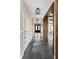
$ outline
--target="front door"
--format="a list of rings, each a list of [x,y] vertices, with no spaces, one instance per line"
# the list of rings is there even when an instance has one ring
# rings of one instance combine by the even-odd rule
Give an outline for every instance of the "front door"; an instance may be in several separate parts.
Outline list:
[[[41,32],[41,28],[40,24],[35,24],[35,33],[40,33]]]

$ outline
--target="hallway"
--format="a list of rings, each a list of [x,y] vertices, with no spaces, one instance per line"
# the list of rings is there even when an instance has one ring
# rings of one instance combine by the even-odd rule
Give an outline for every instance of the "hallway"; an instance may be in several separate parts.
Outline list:
[[[48,43],[47,43],[44,41],[32,41],[29,45],[27,49],[25,51],[24,55],[22,59],[53,59],[53,57],[51,47],[49,47]]]
[[[55,0],[37,0],[39,1],[35,0],[21,0],[21,22],[20,37],[21,37],[20,42],[20,53],[21,59],[56,59],[55,55],[56,55],[56,50],[55,50],[56,46],[56,43],[53,42],[56,42],[56,35],[57,35],[55,31],[56,31],[56,27],[55,27],[57,22],[56,21],[56,16],[55,12],[56,12],[55,8],[56,10],[55,5]],[[53,52],[55,51],[55,53]]]

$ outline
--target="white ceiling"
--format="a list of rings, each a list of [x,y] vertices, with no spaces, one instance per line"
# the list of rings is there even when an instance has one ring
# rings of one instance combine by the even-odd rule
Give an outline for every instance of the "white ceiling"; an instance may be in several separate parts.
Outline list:
[[[24,0],[24,1],[30,12],[32,17],[35,18],[43,18],[52,4],[54,1],[55,0]],[[37,8],[40,8],[41,10],[41,14],[40,15],[36,15],[35,12],[36,7]]]

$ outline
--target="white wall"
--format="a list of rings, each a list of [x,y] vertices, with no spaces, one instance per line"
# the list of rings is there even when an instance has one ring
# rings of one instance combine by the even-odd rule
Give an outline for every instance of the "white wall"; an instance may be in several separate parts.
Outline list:
[[[20,55],[22,59],[22,57],[24,52],[28,45],[32,39],[32,17],[31,17],[28,9],[27,6],[26,7],[23,1],[24,0],[21,0],[21,5],[20,9],[21,7],[20,12],[20,32],[21,30],[20,35]]]

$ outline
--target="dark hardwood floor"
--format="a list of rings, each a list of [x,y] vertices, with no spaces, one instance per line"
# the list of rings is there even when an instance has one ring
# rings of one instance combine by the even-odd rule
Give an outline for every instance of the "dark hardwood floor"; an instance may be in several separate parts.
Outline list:
[[[34,41],[30,43],[26,50],[22,59],[53,59],[53,55],[51,49],[46,42],[42,41]]]

